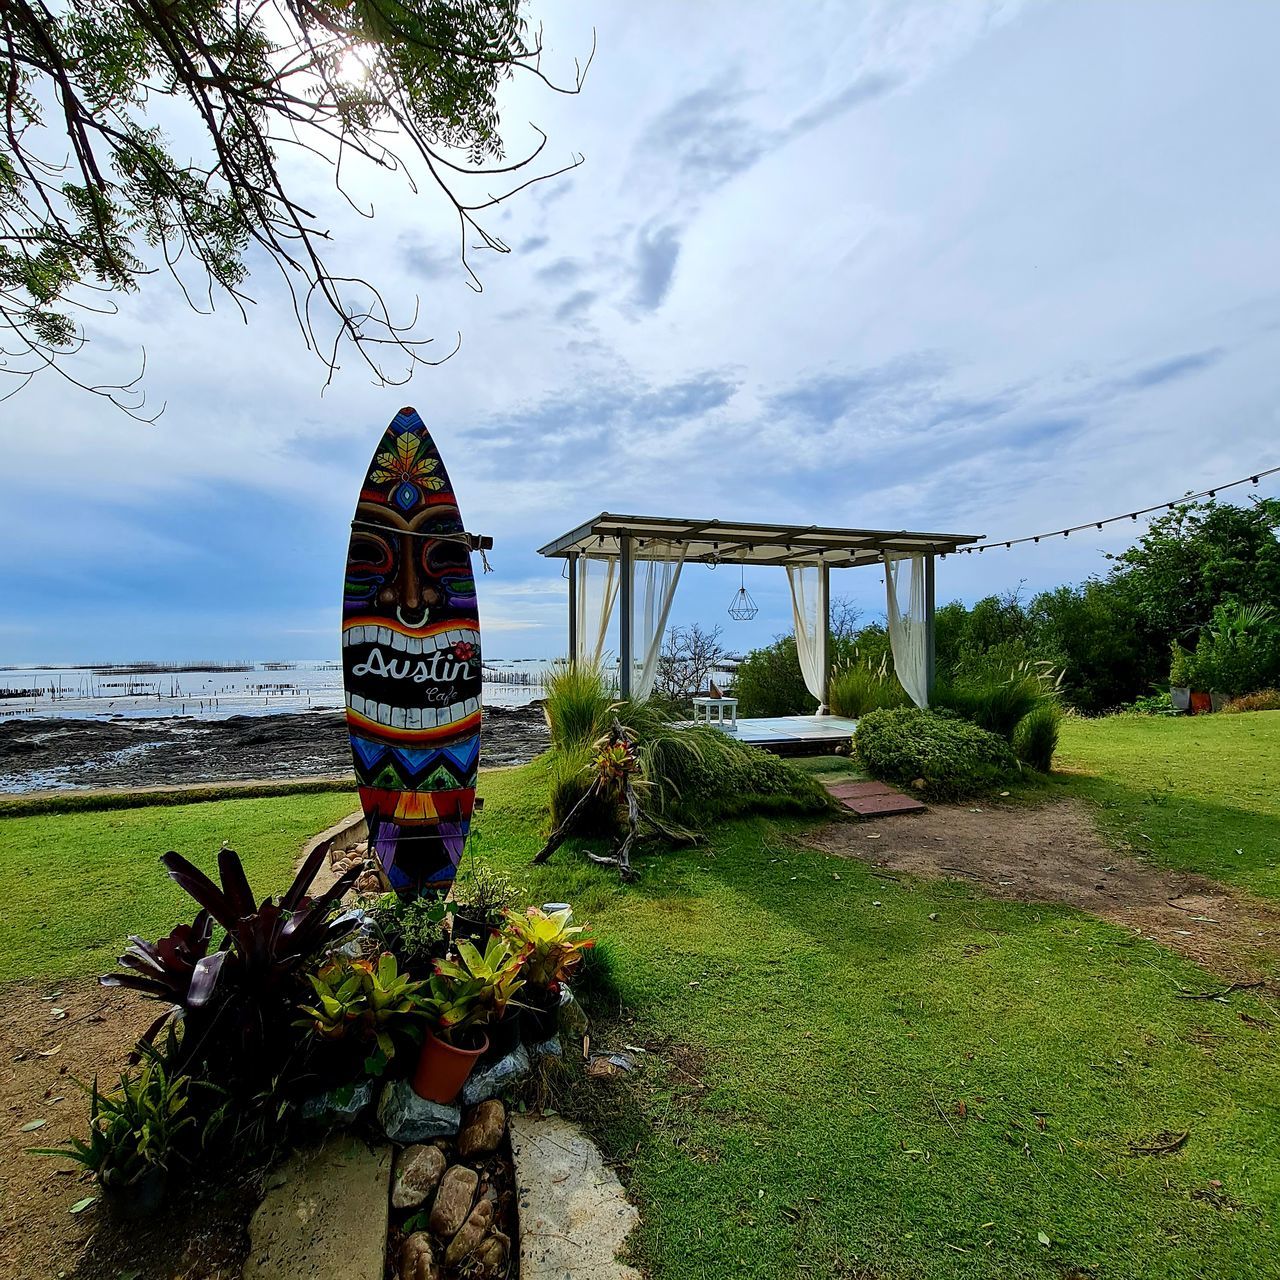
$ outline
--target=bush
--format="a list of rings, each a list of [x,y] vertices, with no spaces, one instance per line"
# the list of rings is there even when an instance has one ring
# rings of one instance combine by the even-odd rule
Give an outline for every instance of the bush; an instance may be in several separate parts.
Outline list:
[[[871,710],[908,705],[908,698],[895,674],[890,670],[887,654],[882,656],[879,666],[873,666],[865,660],[856,661],[834,672],[831,678],[829,689],[830,708],[835,714],[852,718],[859,718]]]
[[[1166,692],[1157,692],[1141,696],[1119,710],[1123,713],[1153,715],[1174,715],[1179,714],[1173,706],[1170,694]]]
[[[1229,713],[1241,713],[1255,711],[1271,711],[1280,710],[1280,689],[1265,689],[1254,693],[1235,698],[1223,707],[1223,711]]]
[[[1171,662],[1169,676],[1170,687],[1185,688],[1190,688],[1193,680],[1193,656],[1182,645],[1175,641],[1171,646]]]
[[[854,741],[857,754],[869,772],[881,780],[908,785],[922,779],[925,794],[937,799],[956,799],[984,791],[1008,779],[1019,767],[1009,743],[999,736],[962,719],[915,708],[873,710],[860,721]]]
[[[546,680],[545,714],[548,722],[552,748],[588,747],[605,732],[611,699],[609,689],[601,669],[593,664],[581,662],[556,663]]]
[[[1018,723],[1013,736],[1014,751],[1020,761],[1043,773],[1049,772],[1058,743],[1061,718],[1061,711],[1055,703],[1047,701],[1035,707]]]
[[[775,755],[739,741],[713,728],[699,726],[681,730],[686,739],[678,755],[667,745],[647,761],[642,745],[641,758],[646,778],[655,785],[655,810],[680,823],[698,827],[719,819],[755,813],[819,814],[830,807],[830,800],[816,779]]]

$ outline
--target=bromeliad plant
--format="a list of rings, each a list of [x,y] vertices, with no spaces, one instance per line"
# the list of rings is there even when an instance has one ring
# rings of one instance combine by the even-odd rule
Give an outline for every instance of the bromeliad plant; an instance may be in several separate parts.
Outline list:
[[[491,936],[483,953],[468,940],[458,942],[456,960],[448,958],[437,961],[430,983],[427,1007],[434,1020],[434,1032],[448,1044],[458,1044],[469,1035],[502,1018],[512,998],[526,982],[521,973],[521,957],[504,935],[495,933]]]
[[[537,907],[530,907],[523,913],[508,911],[506,931],[516,946],[521,976],[532,990],[552,996],[558,996],[563,985],[567,983],[582,959],[583,952],[595,945],[594,940],[584,936],[588,926],[571,924],[572,912],[568,909],[549,913]]]
[[[162,1053],[149,1045],[144,1051],[141,1069],[136,1075],[121,1074],[119,1090],[108,1093],[99,1091],[96,1078],[86,1091],[91,1095],[89,1139],[71,1138],[67,1147],[33,1149],[33,1153],[70,1159],[92,1171],[103,1191],[149,1202],[159,1200],[167,1174],[187,1153],[194,1140],[197,1120],[190,1102],[191,1077],[171,1072]]]
[[[325,1041],[346,1040],[375,1043],[377,1052],[366,1061],[366,1067],[377,1075],[395,1055],[397,1034],[404,1033],[413,1038],[426,1011],[422,993],[427,984],[400,972],[395,955],[385,951],[375,961],[338,956],[307,977],[315,996],[315,1003],[299,1006],[305,1017],[295,1022]]]
[[[361,917],[353,911],[334,917],[334,908],[360,871],[354,867],[321,896],[312,899],[305,894],[328,852],[323,844],[314,851],[278,902],[269,896],[257,903],[237,853],[225,847],[218,854],[219,885],[175,851],[161,858],[170,876],[196,900],[201,909],[192,924],[181,926],[154,945],[134,936],[120,963],[129,973],[102,976],[102,985],[132,988],[170,1005],[143,1037],[148,1042],[170,1016],[180,1015],[183,1023],[182,1057],[185,1064],[214,1065],[213,1077],[223,1084],[235,1079],[258,1081],[275,1077],[295,1046],[291,1032],[296,1003],[306,966],[355,927]],[[209,951],[213,921],[226,931],[218,950]]]

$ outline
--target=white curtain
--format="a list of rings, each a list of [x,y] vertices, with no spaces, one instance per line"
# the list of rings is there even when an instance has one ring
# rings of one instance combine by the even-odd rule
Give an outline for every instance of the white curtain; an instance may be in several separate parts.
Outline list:
[[[592,559],[580,555],[577,559],[576,610],[577,650],[573,657],[576,661],[601,666],[605,654],[610,624],[617,599],[619,580],[617,559]]]
[[[917,707],[927,707],[928,699],[925,570],[925,557],[920,554],[891,559],[886,553],[884,557],[888,626],[892,653],[896,674],[905,691]]]
[[[633,606],[632,651],[634,665],[631,686],[633,699],[644,702],[650,696],[655,682],[659,656],[670,610],[686,553],[685,545],[649,543],[643,548],[644,559],[633,563]],[[643,571],[643,597],[634,589]]]
[[[824,572],[819,566],[787,566],[793,611],[794,630],[800,667],[807,689],[819,702],[819,715],[826,712],[828,602],[826,598]]]

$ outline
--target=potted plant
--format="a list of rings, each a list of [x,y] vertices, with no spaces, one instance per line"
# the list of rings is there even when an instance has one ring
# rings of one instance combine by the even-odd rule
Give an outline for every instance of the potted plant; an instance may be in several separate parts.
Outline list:
[[[1174,709],[1180,712],[1190,711],[1193,664],[1193,656],[1176,641],[1172,645],[1172,658],[1170,672],[1170,697]]]
[[[1217,664],[1213,641],[1208,632],[1204,631],[1200,636],[1195,653],[1191,658],[1190,671],[1191,686],[1190,707],[1192,714],[1203,714],[1212,710],[1211,691],[1217,683]]]
[[[518,893],[518,887],[507,878],[472,858],[471,866],[454,881],[452,908],[452,935],[455,940],[469,940],[482,947],[489,935],[500,930],[507,909]],[[479,831],[471,836],[470,850],[473,855],[481,849]]]
[[[540,1043],[554,1035],[557,1029],[559,1008],[569,979],[581,960],[583,952],[594,945],[594,940],[584,937],[586,926],[572,925],[572,911],[568,906],[551,913],[533,906],[523,913],[507,912],[507,931],[519,949],[521,973],[525,983],[522,1014],[525,1025],[525,1039]]]
[[[426,1004],[434,1022],[428,1027],[412,1083],[415,1092],[428,1100],[448,1104],[456,1098],[478,1060],[488,1047],[487,1027],[502,1018],[513,995],[522,985],[519,959],[504,936],[494,934],[482,954],[472,942],[464,939],[457,944],[457,960],[446,958],[437,962],[431,980]]]

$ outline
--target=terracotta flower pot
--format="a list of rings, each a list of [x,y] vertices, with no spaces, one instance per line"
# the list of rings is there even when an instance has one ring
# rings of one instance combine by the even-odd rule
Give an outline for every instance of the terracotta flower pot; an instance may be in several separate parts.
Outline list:
[[[484,1036],[479,1047],[473,1050],[464,1049],[448,1044],[428,1030],[421,1050],[412,1082],[413,1089],[420,1097],[442,1104],[454,1102],[478,1060],[488,1047],[488,1038]]]
[[[1212,702],[1210,693],[1193,689],[1190,696],[1190,708],[1192,714],[1204,714],[1212,711]]]

